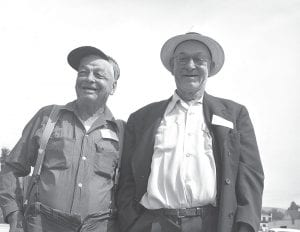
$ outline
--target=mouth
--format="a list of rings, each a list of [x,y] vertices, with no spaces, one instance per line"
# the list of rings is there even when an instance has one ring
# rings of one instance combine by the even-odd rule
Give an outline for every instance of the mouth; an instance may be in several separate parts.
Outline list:
[[[88,92],[94,92],[98,90],[97,88],[89,86],[82,86],[81,89]]]
[[[184,74],[183,77],[190,78],[197,78],[200,76],[196,74]]]

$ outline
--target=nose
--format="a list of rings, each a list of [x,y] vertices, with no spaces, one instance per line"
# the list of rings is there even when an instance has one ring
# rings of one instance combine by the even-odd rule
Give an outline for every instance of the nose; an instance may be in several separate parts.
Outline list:
[[[91,82],[94,82],[95,81],[93,72],[89,72],[87,76],[87,80]]]
[[[196,66],[194,60],[191,58],[190,58],[186,65],[186,68],[190,70],[192,70],[196,68]]]

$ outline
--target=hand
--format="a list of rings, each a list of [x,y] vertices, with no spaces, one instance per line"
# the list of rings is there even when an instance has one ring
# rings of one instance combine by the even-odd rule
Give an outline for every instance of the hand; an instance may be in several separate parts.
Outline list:
[[[10,213],[7,217],[8,223],[10,224],[10,228],[9,232],[24,232],[22,224],[23,222],[23,215],[21,211],[17,211]]]

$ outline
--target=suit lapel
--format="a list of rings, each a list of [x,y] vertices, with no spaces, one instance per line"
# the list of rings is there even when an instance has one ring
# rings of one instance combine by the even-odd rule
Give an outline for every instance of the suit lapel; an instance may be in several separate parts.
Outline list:
[[[224,161],[223,158],[224,148],[228,135],[231,130],[230,128],[224,126],[212,124],[213,115],[216,115],[229,121],[232,121],[232,117],[228,114],[225,107],[220,100],[209,95],[205,93],[203,101],[203,107],[204,117],[213,139],[213,152],[215,160],[217,173],[217,202],[220,198],[221,189],[222,175],[222,170]]]
[[[220,117],[231,122],[232,121],[232,117],[231,117],[229,112],[226,111],[226,109],[222,103],[217,99],[213,97],[206,93],[205,93],[203,101],[203,105],[204,117],[207,125],[210,129],[218,143],[221,147],[223,145],[228,133],[230,132],[231,128],[224,126],[212,124],[212,121],[213,115],[219,116]]]
[[[170,99],[158,103],[160,104],[156,107],[152,109],[154,110],[148,115],[145,115],[145,125],[139,139],[140,140],[136,149],[135,154],[133,158],[134,162],[133,163],[137,178],[138,177],[148,177],[150,173],[152,158],[154,151],[154,145],[156,132],[162,120],[165,111],[169,103]]]

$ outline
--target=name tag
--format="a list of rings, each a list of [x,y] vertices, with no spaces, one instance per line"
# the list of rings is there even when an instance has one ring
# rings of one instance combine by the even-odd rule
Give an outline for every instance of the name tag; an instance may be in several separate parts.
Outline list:
[[[212,122],[212,124],[217,125],[223,126],[226,127],[233,129],[234,126],[232,122],[225,119],[217,115],[213,115]]]
[[[119,141],[117,134],[113,131],[109,129],[105,129],[107,128],[103,129],[100,129],[101,137],[107,139],[111,139],[117,141]]]

